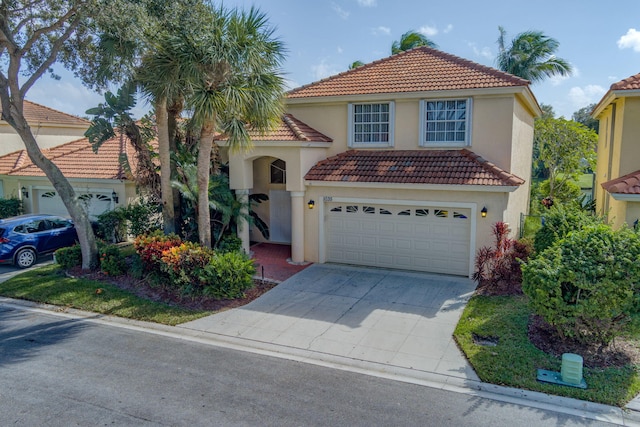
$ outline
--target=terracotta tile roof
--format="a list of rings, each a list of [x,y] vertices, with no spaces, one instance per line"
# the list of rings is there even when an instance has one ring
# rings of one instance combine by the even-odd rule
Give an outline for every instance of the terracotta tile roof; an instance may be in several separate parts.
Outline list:
[[[132,170],[136,168],[136,157],[133,149],[127,139],[117,136],[105,142],[95,154],[87,138],[77,140],[48,149],[42,150],[43,154],[57,165],[67,178],[121,179],[127,179],[127,175],[121,166],[119,160],[121,154],[127,154]],[[32,163],[25,150],[21,150],[0,157],[0,174],[15,176],[45,176],[44,172]]]
[[[24,111],[25,117],[29,123],[43,123],[69,125],[84,126],[90,126],[90,121],[65,113],[47,107],[33,102],[25,100],[24,103]],[[0,113],[2,112],[2,108],[0,104]]]
[[[252,141],[268,141],[315,142],[333,142],[332,138],[329,137],[314,129],[290,114],[285,114],[280,122],[278,127],[270,132],[263,134],[253,131],[249,131]],[[226,137],[222,136],[219,140],[226,141]]]
[[[632,76],[615,83],[611,85],[610,90],[633,90],[640,89],[640,73]]]
[[[319,162],[306,174],[305,179],[312,181],[355,182],[398,183],[465,185],[505,186],[518,186],[524,183],[522,179],[503,170],[467,149],[459,150],[386,150],[382,151],[360,150],[351,150]]]
[[[307,85],[292,90],[287,94],[288,98],[303,98],[310,97],[408,92],[483,88],[529,86],[528,81],[504,72],[428,47],[419,47],[365,65]]]
[[[610,193],[627,194],[640,194],[640,170],[628,174],[601,184],[603,189]]]

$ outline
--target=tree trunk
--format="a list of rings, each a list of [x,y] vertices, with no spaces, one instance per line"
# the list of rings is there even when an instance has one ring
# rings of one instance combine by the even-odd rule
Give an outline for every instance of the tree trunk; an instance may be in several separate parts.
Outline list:
[[[24,142],[28,155],[35,165],[43,171],[60,196],[74,223],[81,248],[82,258],[82,270],[89,270],[97,267],[98,263],[98,248],[88,215],[77,199],[72,186],[57,166],[43,155],[39,147],[23,114],[16,114],[15,111],[23,112],[22,108],[15,108],[11,115],[12,120],[11,124]]]
[[[209,121],[203,125],[198,146],[197,171],[198,195],[198,231],[200,244],[211,249],[211,231],[209,201],[208,191],[210,174],[211,156],[214,134],[214,121]]]
[[[166,234],[175,233],[175,216],[173,196],[173,190],[171,186],[171,164],[170,141],[166,98],[162,98],[156,102],[156,120],[158,132],[159,156],[161,172],[160,174],[162,205],[163,229]]]
[[[184,103],[182,99],[175,99],[167,105],[168,117],[169,145],[171,153],[176,153],[178,149],[178,145],[180,138],[178,127],[178,122],[184,107]],[[176,188],[172,188],[173,194],[175,230],[180,230],[181,224],[183,223],[182,216],[180,191]],[[174,180],[178,179],[177,167],[175,159],[171,158],[170,164],[171,174],[171,179]]]

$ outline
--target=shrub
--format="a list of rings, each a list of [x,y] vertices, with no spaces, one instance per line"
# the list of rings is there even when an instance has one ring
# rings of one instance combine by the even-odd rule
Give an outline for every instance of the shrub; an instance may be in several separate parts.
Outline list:
[[[543,225],[536,233],[534,239],[534,250],[538,253],[553,245],[553,243],[563,238],[571,232],[579,230],[586,226],[603,223],[602,218],[593,215],[582,209],[578,209],[575,205],[571,206],[564,206],[556,204],[544,213],[543,220]]]
[[[554,195],[553,199],[556,204],[571,203],[581,196],[581,192],[580,185],[573,181],[569,180],[563,181],[562,186],[554,188]],[[550,192],[550,183],[548,179],[543,181],[539,185],[538,193],[544,197],[549,196]],[[558,182],[556,179],[556,186]]]
[[[582,230],[571,233],[540,254],[523,265],[523,291],[529,296],[532,309],[555,328],[561,337],[574,338],[584,343],[606,345],[630,326],[635,316],[640,313],[640,237],[627,227],[614,232],[608,225],[590,225]]]
[[[127,267],[125,258],[118,247],[114,245],[107,245],[100,250],[100,267],[101,271],[110,276],[116,276],[124,274],[127,270]]]
[[[179,246],[182,242],[178,236],[174,234],[165,235],[162,231],[156,231],[152,233],[138,236],[133,243],[137,253],[140,257],[146,271],[158,273],[162,271],[162,252],[175,246]]]
[[[131,204],[124,208],[124,217],[127,219],[129,228],[129,233],[134,236],[138,236],[144,234],[148,234],[161,229],[161,209],[158,203],[155,203],[145,199],[141,199],[139,203]]]
[[[172,247],[162,252],[163,271],[167,273],[172,280],[172,284],[181,288],[187,293],[198,293],[202,291],[201,276],[202,270],[209,264],[213,255],[213,251],[196,243],[190,242],[185,242],[177,246]]]
[[[238,236],[228,234],[223,237],[215,249],[219,252],[236,252],[241,250],[242,246],[242,241]]]
[[[252,259],[240,252],[229,252],[225,253],[216,253],[209,264],[204,268],[202,281],[206,284],[204,288],[204,294],[223,299],[231,299],[243,297],[246,290],[250,289],[253,285],[253,276],[255,273],[255,267]]]
[[[125,241],[127,236],[127,220],[124,208],[116,208],[116,209],[102,213],[97,218],[97,236],[112,243],[117,243]]]
[[[64,270],[68,270],[74,267],[82,265],[82,256],[81,249],[80,245],[75,245],[73,246],[61,248],[55,251],[55,260]]]
[[[510,229],[506,223],[498,222],[493,225],[492,231],[495,241],[495,247],[483,247],[478,250],[475,265],[475,271],[472,277],[478,284],[478,288],[488,294],[495,295],[513,294],[521,292],[521,260],[527,260],[531,248],[525,243],[509,238]]]
[[[0,218],[6,218],[19,215],[23,213],[23,206],[22,201],[17,198],[14,197],[7,199],[0,198]]]

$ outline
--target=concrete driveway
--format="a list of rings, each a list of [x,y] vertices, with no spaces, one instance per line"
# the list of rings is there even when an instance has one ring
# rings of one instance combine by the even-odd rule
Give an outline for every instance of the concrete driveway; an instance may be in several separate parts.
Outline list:
[[[315,264],[292,277],[250,304],[180,325],[182,328],[241,339],[247,345],[262,343],[281,346],[281,350],[298,349],[363,361],[447,375],[467,379],[478,379],[451,336],[464,307],[476,286],[469,278],[325,264]]]

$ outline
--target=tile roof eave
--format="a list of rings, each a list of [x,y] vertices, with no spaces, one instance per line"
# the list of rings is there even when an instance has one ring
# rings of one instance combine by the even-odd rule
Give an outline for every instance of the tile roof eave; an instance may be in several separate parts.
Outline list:
[[[312,187],[334,187],[357,188],[394,189],[426,190],[447,191],[489,192],[502,193],[506,193],[513,192],[518,189],[521,185],[493,185],[471,184],[435,184],[413,183],[399,183],[377,182],[332,181],[314,180],[304,179],[304,185]]]

